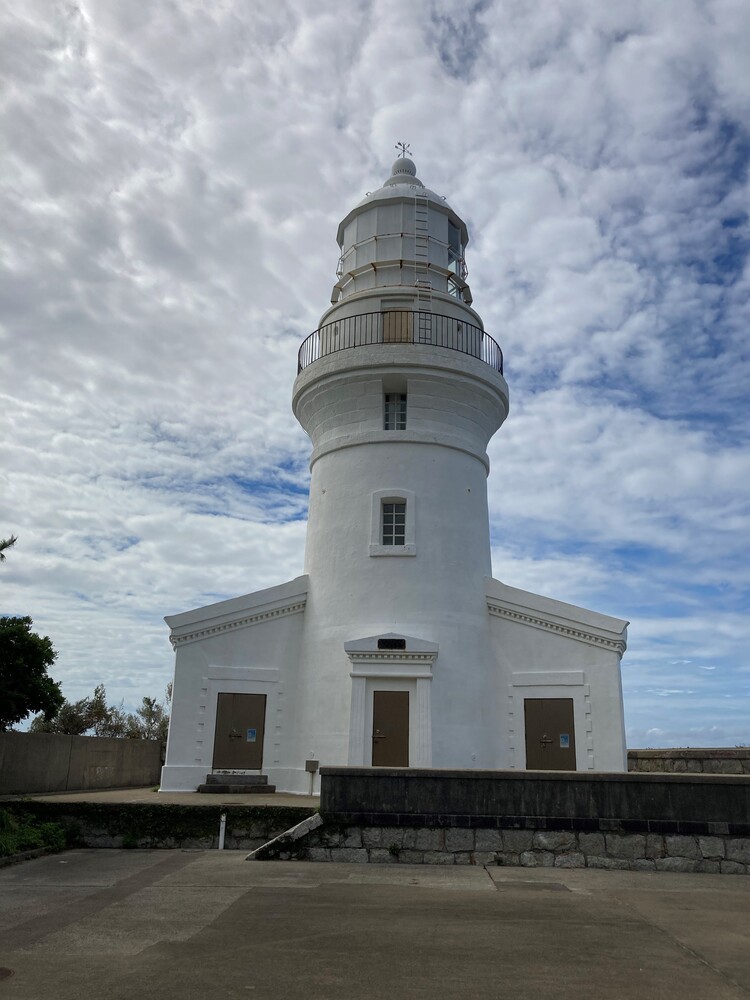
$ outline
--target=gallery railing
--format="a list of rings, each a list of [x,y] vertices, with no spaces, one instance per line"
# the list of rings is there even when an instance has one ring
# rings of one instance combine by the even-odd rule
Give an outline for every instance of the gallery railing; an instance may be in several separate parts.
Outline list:
[[[480,328],[455,318],[428,312],[406,311],[387,311],[360,314],[339,319],[316,330],[303,341],[298,353],[298,372],[322,357],[352,348],[382,344],[411,344],[445,348],[475,357],[501,373],[503,372],[503,353],[496,341]]]

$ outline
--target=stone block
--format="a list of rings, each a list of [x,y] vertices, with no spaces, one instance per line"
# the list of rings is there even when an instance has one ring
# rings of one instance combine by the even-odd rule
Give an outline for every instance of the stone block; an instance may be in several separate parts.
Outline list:
[[[120,849],[123,845],[123,837],[119,836],[111,836],[104,834],[86,835],[86,846],[100,848],[115,848]]]
[[[500,851],[503,847],[503,836],[502,831],[494,829],[477,829],[475,832],[475,845],[477,851]]]
[[[400,852],[398,860],[400,864],[423,864],[423,852],[409,849],[405,849]]]
[[[687,773],[702,773],[704,769],[702,761],[694,759],[687,759],[686,762],[686,769]]]
[[[401,845],[404,850],[414,850],[415,846],[417,830],[414,829],[407,828],[403,830]]]
[[[641,859],[634,859],[631,864],[631,869],[635,871],[655,871],[655,863],[654,859],[645,858]]]
[[[560,868],[583,868],[586,866],[585,861],[585,856],[581,853],[575,851],[570,853],[562,853],[555,856],[554,862],[554,866]]]
[[[368,853],[366,849],[360,848],[335,848],[330,851],[332,861],[344,863],[368,863]]]
[[[449,851],[470,851],[474,849],[474,831],[469,829],[463,829],[451,828],[445,830],[445,849]]]
[[[519,856],[517,853],[505,851],[496,852],[496,864],[504,866],[520,866],[520,861]]]
[[[487,865],[491,866],[495,865],[495,851],[475,851],[472,856],[472,863],[476,865],[483,866]]]
[[[403,847],[405,829],[396,827],[383,827],[381,830],[381,846],[389,849],[393,848],[400,849]]]
[[[533,841],[533,835],[532,831],[518,830],[504,830],[502,833],[502,843],[504,851],[518,854],[531,850]]]
[[[454,852],[454,863],[457,865],[468,865],[472,864],[472,860],[473,852],[460,852]]]
[[[667,855],[671,857],[681,857],[696,860],[700,860],[702,855],[696,838],[692,836],[676,835],[667,835],[665,838],[665,847]]]
[[[341,831],[335,828],[324,828],[319,829],[318,834],[321,844],[326,847],[340,847],[342,840],[342,835]]]
[[[587,867],[592,868],[612,870],[626,870],[630,868],[630,862],[626,860],[602,856],[591,856],[586,859],[587,863]]]
[[[366,848],[381,848],[383,843],[382,835],[383,833],[383,828],[366,828],[362,830],[362,846]]]
[[[673,856],[654,860],[657,871],[676,872],[695,872],[696,866],[699,862],[694,859]]]
[[[723,839],[718,837],[698,837],[698,844],[702,857],[712,859],[716,858],[720,859],[725,857],[725,843]]]
[[[719,860],[704,860],[696,862],[695,871],[702,873],[719,873],[721,869],[721,864]]]
[[[660,834],[646,834],[645,851],[645,857],[652,859],[664,857],[665,853],[664,837]]]
[[[388,850],[380,848],[373,848],[368,851],[369,861],[370,863],[379,864],[392,864],[397,861],[396,857],[389,852]]]
[[[682,759],[675,759],[672,763],[670,770],[676,773],[685,773],[687,770],[687,764],[686,760]]]
[[[605,846],[604,835],[600,833],[588,833],[582,832],[578,834],[578,845],[580,850],[586,855],[602,856],[605,851]]]
[[[360,827],[352,827],[347,829],[342,837],[341,846],[344,848],[363,848],[362,832]]]
[[[720,870],[722,874],[746,874],[748,870],[746,865],[730,860],[722,860],[720,863]]]
[[[730,861],[746,864],[750,864],[750,838],[732,838],[726,841],[726,859]]]
[[[423,855],[423,864],[442,865],[453,865],[455,862],[453,854],[443,851],[425,851]]]
[[[438,829],[430,829],[426,828],[416,830],[414,846],[417,850],[439,850],[443,847],[442,838],[442,831]]]
[[[181,842],[181,848],[184,850],[205,850],[207,847],[206,838],[190,837],[188,838],[184,838]],[[253,845],[252,849],[256,849],[269,841],[267,837],[261,841]]]
[[[725,774],[743,774],[742,761],[735,759],[725,759],[723,760],[715,760],[707,761],[704,767],[704,771],[712,773]]]
[[[569,851],[576,846],[576,838],[574,833],[570,831],[538,831],[533,834],[533,848],[552,851]]]
[[[307,852],[307,860],[313,862],[327,862],[331,860],[331,851],[327,848],[309,848]]]
[[[645,857],[645,836],[642,834],[620,834],[608,833],[606,836],[606,844],[607,854],[615,858],[633,859]]]
[[[552,867],[554,863],[554,854],[549,851],[543,851],[527,851],[520,854],[520,864],[525,867]]]

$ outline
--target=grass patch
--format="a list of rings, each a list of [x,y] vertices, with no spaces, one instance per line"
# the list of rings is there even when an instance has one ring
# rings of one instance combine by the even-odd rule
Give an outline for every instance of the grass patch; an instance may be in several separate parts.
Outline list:
[[[0,809],[0,857],[7,857],[27,851],[41,848],[52,851],[62,851],[66,845],[66,832],[62,825],[53,821],[46,821],[24,812],[12,812],[6,809]]]

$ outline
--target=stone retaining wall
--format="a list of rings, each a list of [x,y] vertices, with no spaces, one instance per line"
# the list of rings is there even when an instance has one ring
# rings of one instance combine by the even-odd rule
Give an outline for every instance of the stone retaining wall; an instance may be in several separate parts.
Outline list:
[[[590,868],[747,874],[750,867],[750,776],[695,774],[644,774],[580,772],[552,772],[326,767],[321,769],[321,814],[325,823],[296,842],[265,846],[255,855],[260,859],[294,859],[372,863],[513,865],[529,867]]]
[[[328,823],[307,835],[302,841],[258,854],[258,860],[301,860],[321,862],[376,863],[380,864],[499,865],[530,867],[583,868],[734,874],[750,874],[750,837],[702,836],[615,832],[585,832],[569,830],[546,830],[376,827],[340,826]]]
[[[733,748],[642,749],[628,750],[628,772],[653,773],[692,773],[742,775],[750,775],[750,746]]]

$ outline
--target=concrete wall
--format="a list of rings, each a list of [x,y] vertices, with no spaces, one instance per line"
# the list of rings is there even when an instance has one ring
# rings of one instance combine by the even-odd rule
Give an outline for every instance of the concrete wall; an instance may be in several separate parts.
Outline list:
[[[628,770],[632,772],[649,773],[693,773],[750,775],[750,747],[731,748],[645,749],[628,750]]]
[[[379,825],[497,826],[501,820],[514,826],[528,819],[565,820],[569,827],[586,830],[622,828],[649,832],[711,834],[720,825],[723,832],[750,836],[750,777],[694,774],[655,774],[568,772],[467,771],[348,768],[321,768],[321,812],[326,818],[345,823],[363,821]]]
[[[158,783],[161,764],[161,742],[154,741],[33,733],[1,732],[0,737],[0,794],[19,794],[154,785]]]

